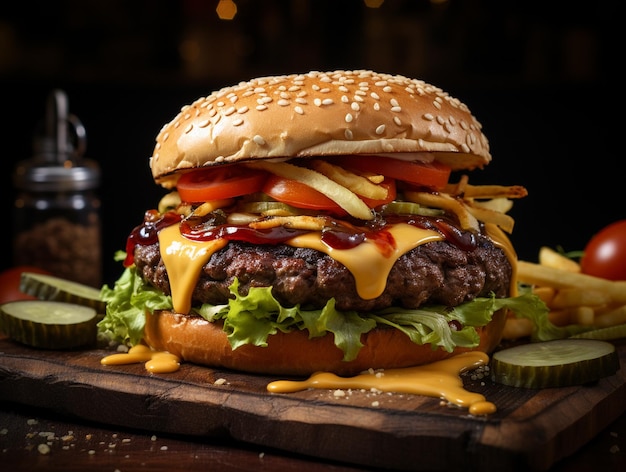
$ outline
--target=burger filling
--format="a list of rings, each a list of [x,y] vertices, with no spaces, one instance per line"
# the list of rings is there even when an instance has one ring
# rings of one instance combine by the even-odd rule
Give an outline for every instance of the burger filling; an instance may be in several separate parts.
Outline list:
[[[163,199],[158,210],[147,211],[143,223],[132,231],[122,258],[127,269],[112,289],[105,286],[101,294],[107,302],[107,313],[99,329],[120,341],[136,344],[143,338],[144,317],[157,310],[172,310],[213,321],[222,321],[233,350],[244,344],[267,345],[270,336],[279,331],[308,330],[310,337],[332,334],[346,361],[355,358],[361,345],[360,335],[378,327],[400,329],[415,342],[451,351],[458,347],[476,347],[480,340],[475,328],[487,325],[496,311],[505,308],[515,312],[534,311],[538,301],[527,293],[517,297],[514,283],[515,255],[504,233],[512,230],[512,220],[506,213],[509,199],[526,195],[521,187],[470,187],[465,176],[455,185],[447,183],[451,171],[431,158],[415,162],[380,156],[353,156],[297,160],[297,164],[281,161],[262,161],[197,170],[180,176],[177,190]]]

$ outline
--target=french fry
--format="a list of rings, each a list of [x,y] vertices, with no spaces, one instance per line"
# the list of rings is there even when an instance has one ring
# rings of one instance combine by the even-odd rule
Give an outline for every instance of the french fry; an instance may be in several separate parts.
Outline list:
[[[388,191],[386,188],[376,184],[364,177],[351,172],[345,169],[322,160],[312,160],[311,163],[313,169],[341,185],[347,188],[356,194],[371,199],[382,200],[386,198]]]
[[[611,299],[615,303],[622,304],[626,304],[626,281],[613,281],[585,274],[566,271],[543,265],[524,261],[518,261],[517,274],[517,278],[520,282],[532,285],[543,286],[550,286],[558,289],[571,288],[575,288],[583,290],[594,290],[605,292]]]
[[[548,247],[545,246],[540,248],[539,255],[539,263],[542,265],[572,272],[580,272],[581,270],[580,265],[575,261],[567,257]]]
[[[595,317],[594,324],[599,327],[606,327],[613,326],[626,323],[626,305],[623,305],[611,310],[603,313]]]
[[[321,217],[317,217],[302,215],[296,216],[279,216],[252,222],[248,225],[252,228],[257,229],[266,229],[281,226],[294,229],[302,229],[314,231],[319,231],[323,229],[326,224],[326,220]]]
[[[594,308],[590,306],[579,306],[572,309],[571,320],[571,324],[585,325],[587,326],[594,325],[595,315]]]
[[[466,198],[488,199],[501,197],[508,198],[522,198],[528,195],[527,189],[521,186],[480,185],[477,186],[468,184],[464,181],[457,184],[447,184],[444,191],[453,195],[462,195]]]
[[[601,306],[611,302],[612,300],[611,296],[606,292],[597,290],[586,290],[575,288],[563,288],[557,291],[548,305],[552,308],[556,309],[569,308],[581,306]]]
[[[282,177],[298,181],[307,185],[322,193],[335,202],[348,213],[354,217],[363,220],[369,220],[373,219],[373,213],[365,203],[353,192],[347,188],[322,174],[314,170],[298,166],[284,162],[271,162],[264,160],[249,162],[244,165],[256,169],[261,169]]]
[[[552,287],[535,287],[532,292],[539,297],[546,305],[550,306],[552,300],[556,294],[556,289]]]
[[[533,330],[533,324],[531,320],[524,318],[520,318],[510,317],[506,319],[506,320],[502,336],[504,339],[508,339],[513,340],[525,337],[530,336]]]

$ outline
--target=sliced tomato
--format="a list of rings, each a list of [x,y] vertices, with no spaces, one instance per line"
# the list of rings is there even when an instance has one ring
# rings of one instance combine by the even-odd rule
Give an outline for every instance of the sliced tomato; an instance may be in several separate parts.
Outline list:
[[[232,165],[234,166],[221,166],[196,170],[182,175],[177,184],[177,189],[182,201],[193,203],[230,198],[260,191],[269,174],[265,172]]]
[[[298,208],[317,210],[325,210],[338,215],[345,215],[346,213],[338,204],[320,192],[301,182],[274,175],[269,175],[261,190],[263,192],[276,200]]]
[[[448,166],[438,162],[427,163],[416,161],[407,161],[388,157],[365,155],[352,155],[333,158],[332,162],[341,165],[346,168],[351,168],[357,171],[373,172],[418,186],[426,187],[438,190],[442,189],[448,182],[450,176],[451,170]]]

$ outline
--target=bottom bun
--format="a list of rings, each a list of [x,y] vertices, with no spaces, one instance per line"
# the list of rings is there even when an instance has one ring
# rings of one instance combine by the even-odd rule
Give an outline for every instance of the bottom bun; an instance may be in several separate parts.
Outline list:
[[[144,340],[152,349],[167,351],[188,362],[209,366],[261,374],[307,376],[319,371],[333,372],[338,375],[355,375],[370,368],[377,369],[399,368],[425,364],[444,359],[469,350],[476,350],[488,353],[493,351],[500,341],[505,322],[505,310],[495,313],[491,322],[486,326],[478,329],[480,344],[475,348],[458,348],[451,353],[441,349],[432,349],[430,345],[416,345],[403,333],[393,328],[377,328],[363,335],[361,340],[364,345],[356,359],[348,362],[342,360],[343,352],[334,345],[333,335],[309,339],[307,331],[280,332],[269,337],[266,348],[247,344],[232,350],[221,322],[209,322],[200,317],[188,316],[168,311],[158,311],[151,315],[147,313]]]

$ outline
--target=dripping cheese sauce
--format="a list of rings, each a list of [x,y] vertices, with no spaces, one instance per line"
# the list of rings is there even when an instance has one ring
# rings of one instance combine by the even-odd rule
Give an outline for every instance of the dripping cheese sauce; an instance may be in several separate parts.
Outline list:
[[[287,244],[297,247],[308,247],[325,253],[342,263],[355,277],[357,291],[362,298],[369,299],[379,296],[385,288],[386,276],[397,259],[406,252],[422,244],[445,239],[462,248],[470,250],[476,245],[472,233],[462,233],[453,225],[440,218],[408,217],[395,218],[369,230],[340,227],[322,232],[289,229],[282,227],[259,230],[237,225],[221,225],[202,230],[196,229],[181,221],[181,216],[171,211],[162,215],[154,211],[148,211],[143,224],[135,229],[128,238],[125,266],[133,265],[134,245],[159,243],[162,257],[170,278],[174,311],[188,313],[191,307],[191,297],[198,275],[213,253],[224,247],[230,239],[262,244]],[[474,415],[487,415],[496,411],[496,407],[482,395],[465,390],[460,374],[487,364],[490,359],[484,352],[472,351],[427,365],[359,374],[353,377],[340,377],[327,372],[320,372],[303,381],[274,381],[267,386],[268,392],[285,393],[312,388],[329,389],[373,388],[381,391],[422,395],[440,398],[452,404],[466,408]],[[153,373],[166,373],[178,370],[181,360],[172,354],[150,350],[147,346],[139,345],[130,349],[128,353],[113,354],[102,359],[103,365],[116,365],[144,362],[147,370]],[[515,283],[516,257],[510,241],[496,225],[485,224],[486,231],[496,245],[504,251],[512,266],[511,296],[517,293]]]
[[[453,405],[467,409],[471,415],[480,416],[491,414],[496,411],[496,406],[479,393],[470,392],[464,388],[460,374],[488,364],[489,358],[484,352],[472,351],[459,354],[453,357],[422,366],[367,372],[351,377],[341,377],[328,372],[317,372],[307,379],[298,381],[288,380],[273,381],[267,385],[267,390],[272,393],[291,393],[312,388],[319,389],[374,389],[385,392],[416,394],[442,399]],[[145,369],[152,373],[169,373],[177,371],[180,366],[180,358],[165,351],[155,351],[144,345],[136,345],[127,352],[109,355],[101,360],[102,365],[119,365],[145,362]]]

